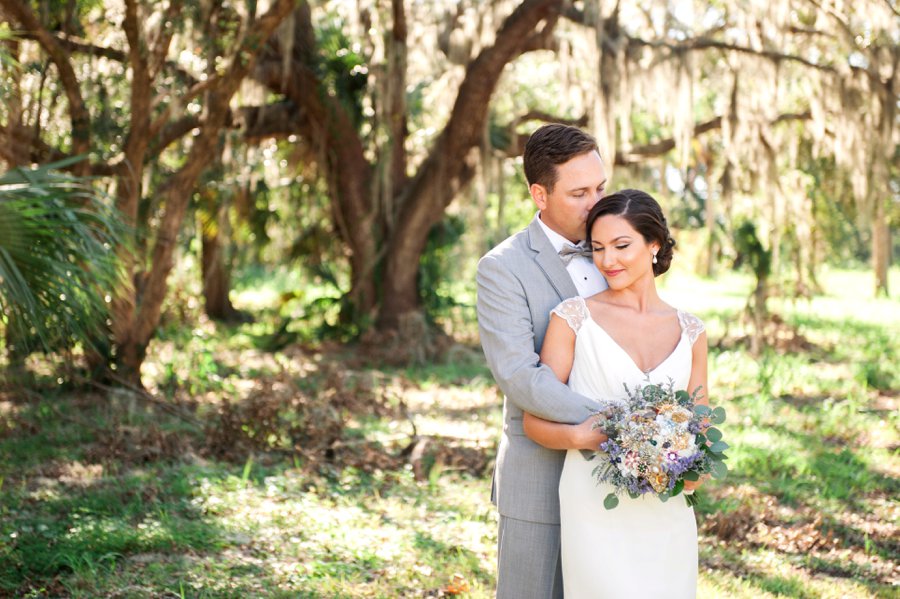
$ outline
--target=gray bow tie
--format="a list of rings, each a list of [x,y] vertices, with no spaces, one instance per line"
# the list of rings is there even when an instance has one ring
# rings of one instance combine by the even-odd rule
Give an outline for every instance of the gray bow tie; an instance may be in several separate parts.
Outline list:
[[[574,256],[583,256],[590,259],[592,255],[592,249],[589,247],[584,247],[580,245],[574,245],[570,243],[565,243],[562,248],[558,253],[565,266],[569,264]]]

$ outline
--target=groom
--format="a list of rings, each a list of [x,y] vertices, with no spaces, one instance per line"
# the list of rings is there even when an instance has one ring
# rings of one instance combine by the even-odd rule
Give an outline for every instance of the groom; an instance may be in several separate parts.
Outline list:
[[[592,295],[607,288],[604,280],[583,248],[573,245],[584,239],[586,217],[591,207],[603,196],[608,181],[595,139],[575,127],[553,124],[536,129],[525,145],[524,170],[531,195],[539,211],[528,227],[499,244],[480,260],[477,271],[478,298],[477,307],[481,343],[494,378],[505,395],[503,415],[504,422],[494,475],[492,498],[500,513],[497,597],[501,599],[562,598],[558,485],[566,451],[546,450],[528,439],[523,432],[522,418],[524,410],[545,419],[573,424],[584,421],[589,415],[589,399],[575,393],[558,380],[550,368],[539,363],[539,355],[552,308],[568,297]],[[605,437],[597,430],[589,448],[597,449]]]

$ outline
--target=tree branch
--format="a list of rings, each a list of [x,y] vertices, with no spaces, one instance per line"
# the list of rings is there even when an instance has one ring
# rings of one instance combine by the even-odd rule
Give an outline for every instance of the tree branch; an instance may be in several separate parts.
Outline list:
[[[58,32],[50,32],[51,36],[58,42],[60,46],[69,51],[96,57],[101,57],[125,64],[129,61],[127,52],[117,49],[93,44],[75,36],[65,34]],[[194,75],[185,70],[176,63],[171,61],[163,61],[162,65],[169,69],[190,85],[196,84],[198,80]],[[21,38],[39,42],[37,35],[27,32],[22,32]],[[152,73],[154,78],[159,72],[159,68]],[[174,35],[174,30],[169,28],[170,35]]]
[[[27,156],[27,161],[33,164],[43,164],[65,160],[74,157],[76,154],[68,154],[48,144],[35,135],[33,129],[14,125],[8,126],[0,125],[0,158],[11,164],[17,164],[21,155],[18,150],[25,146],[24,151]],[[91,162],[87,171],[93,176],[111,176],[116,174],[119,163],[105,163]],[[71,172],[75,172],[75,163],[62,169]]]
[[[559,44],[554,34],[559,15],[555,14],[545,21],[544,26],[541,30],[531,35],[523,46],[521,53],[525,53],[540,50],[550,50],[555,51],[559,49]]]
[[[463,175],[473,171],[467,168],[465,158],[470,151],[480,145],[487,116],[487,108],[500,74],[507,64],[522,54],[527,44],[535,33],[549,34],[557,20],[562,2],[546,0],[525,0],[504,22],[496,36],[494,45],[486,48],[470,64],[460,88],[449,120],[414,178],[403,192],[405,196],[421,198],[414,207],[405,199],[401,204],[406,214],[400,216],[408,221],[404,225],[427,233],[433,220],[440,218],[444,208],[468,181]],[[399,243],[419,243],[423,239],[398,240]],[[536,31],[543,21],[544,27]]]
[[[0,6],[37,40],[57,67],[59,74],[69,105],[69,114],[72,126],[72,147],[74,155],[88,154],[90,150],[90,115],[85,105],[76,75],[69,56],[65,50],[40,22],[28,3],[15,0],[0,0]],[[77,174],[87,174],[88,164],[83,161],[74,167]]]
[[[199,117],[191,115],[192,116],[184,116],[177,120],[165,124],[154,136],[147,153],[147,159],[155,157],[162,153],[168,146],[177,141],[194,129],[198,128],[202,124]]]
[[[586,16],[584,11],[576,8],[572,3],[566,3],[566,5],[561,12],[561,16],[576,24],[586,25]]]
[[[51,32],[50,34],[60,46],[69,51],[96,57],[102,57],[116,62],[127,63],[127,54],[121,50],[93,44],[75,36],[63,34],[59,32]],[[23,32],[20,38],[41,42],[36,34],[29,32]]]
[[[209,91],[199,135],[194,140],[185,163],[169,180],[160,192],[164,196],[165,208],[152,252],[151,269],[145,280],[144,293],[139,305],[132,338],[143,352],[158,324],[163,301],[167,293],[167,278],[172,269],[178,234],[193,189],[199,176],[216,155],[219,133],[229,117],[229,104],[241,82],[249,73],[257,56],[278,25],[290,12],[295,4],[294,0],[275,0],[265,14],[251,21],[247,32],[241,39],[216,87]]]
[[[825,13],[836,23],[843,33],[845,38],[851,45],[855,46],[856,44],[855,40],[856,36],[846,21],[832,9],[824,7],[818,0],[807,0],[818,10]]]
[[[888,0],[883,0],[883,1],[894,14],[895,16],[900,17],[900,10],[899,10]]]
[[[586,114],[576,119],[559,117],[555,115],[539,110],[531,110],[526,113],[517,117],[505,128],[509,133],[509,142],[505,148],[499,148],[506,156],[511,157],[521,156],[524,151],[525,145],[531,133],[518,133],[517,129],[520,124],[529,121],[540,121],[546,123],[557,123],[581,127],[585,127],[590,120]]]
[[[615,165],[624,166],[639,163],[645,159],[664,155],[675,148],[675,138],[668,138],[656,142],[631,148],[626,152],[616,152]],[[722,125],[722,116],[717,116],[707,121],[695,124],[694,133],[695,137],[710,131],[720,129]],[[810,111],[800,113],[788,113],[780,115],[771,122],[772,126],[792,120],[808,120],[812,118]]]
[[[249,143],[256,143],[267,138],[285,138],[291,135],[304,135],[303,120],[303,109],[297,107],[295,103],[289,100],[281,102],[259,106],[241,106],[235,118],[235,125],[243,131],[245,140]]]
[[[166,58],[175,30],[171,23],[177,16],[180,12],[183,4],[183,0],[170,0],[169,4],[160,22],[160,28],[156,38],[151,45],[150,56],[148,61],[149,69],[150,79],[154,81],[166,63]]]
[[[710,49],[716,49],[760,56],[776,61],[791,61],[800,63],[811,68],[831,73],[837,73],[835,67],[828,65],[822,65],[798,56],[769,50],[760,50],[707,38],[695,38],[678,44],[660,40],[650,41],[635,37],[628,36],[629,43],[655,48],[664,48],[676,52],[694,51]]]
[[[539,110],[530,110],[515,119],[511,125],[514,127],[523,122],[534,120],[550,123],[558,123],[575,126],[582,127],[586,126],[589,119],[586,114],[576,119],[561,117]]]
[[[207,79],[197,82],[184,93],[178,96],[177,101],[173,98],[170,98],[170,102],[152,122],[149,128],[149,137],[155,137],[167,125],[177,107],[179,110],[196,98],[208,90],[215,89],[219,84],[222,76],[217,74]]]
[[[273,43],[263,60],[259,61],[254,72],[254,78],[273,91],[284,95],[297,107],[295,116],[289,122],[297,125],[297,132],[320,151],[320,161],[333,197],[332,210],[336,227],[344,240],[351,244],[361,240],[372,240],[377,233],[370,225],[374,217],[370,191],[371,166],[366,159],[364,148],[347,107],[324,86],[314,69],[318,59],[312,16],[308,3],[303,3],[294,11],[293,43],[285,45]],[[291,51],[289,66],[286,73],[283,53]],[[278,134],[272,124],[264,124],[272,134]],[[250,112],[247,116],[260,119],[261,115]],[[355,254],[350,258],[354,260],[359,257]]]
[[[675,148],[675,138],[667,138],[655,142],[631,148],[626,152],[618,152],[615,158],[615,164],[619,166],[626,166],[639,163],[648,158],[656,157],[664,155]],[[516,119],[513,123],[523,122],[527,120],[538,120],[583,126],[583,122],[587,120],[586,116],[578,120],[562,119],[537,111],[531,111]],[[516,134],[504,150],[506,156],[512,158],[520,156],[524,150],[524,146],[529,136],[525,134]],[[698,136],[707,132],[722,128],[722,116],[717,116],[709,120],[694,124],[694,135]],[[796,120],[808,120],[812,118],[811,113],[808,111],[800,113],[787,113],[780,115],[771,122],[772,126],[785,122]]]
[[[123,29],[125,33],[129,48],[128,55],[128,60],[133,72],[133,77],[140,77],[142,85],[148,78],[147,65],[147,61],[143,51],[141,36],[141,26],[139,22],[138,12],[139,8],[136,0],[125,0],[125,14],[123,24]]]
[[[564,2],[560,0],[523,0],[498,29],[493,45],[483,49],[467,67],[448,121],[430,149],[427,157],[397,199],[400,211],[388,243],[383,294],[384,299],[379,316],[380,326],[389,328],[397,325],[398,316],[418,307],[414,277],[417,271],[408,267],[409,261],[421,255],[426,243],[428,232],[442,217],[446,208],[459,191],[470,182],[476,171],[477,158],[486,127],[490,102],[504,68],[522,54],[535,33],[549,33],[556,23]]]

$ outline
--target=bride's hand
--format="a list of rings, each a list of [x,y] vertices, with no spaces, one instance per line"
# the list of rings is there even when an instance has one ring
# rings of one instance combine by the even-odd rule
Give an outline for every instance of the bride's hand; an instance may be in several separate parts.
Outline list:
[[[582,449],[592,451],[599,451],[600,444],[608,440],[608,436],[601,431],[603,430],[597,427],[598,418],[593,415],[580,424],[574,426],[575,434],[576,449]]]

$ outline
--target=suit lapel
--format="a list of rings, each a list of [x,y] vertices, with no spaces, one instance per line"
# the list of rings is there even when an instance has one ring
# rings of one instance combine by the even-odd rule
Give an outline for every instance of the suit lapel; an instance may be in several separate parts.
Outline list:
[[[562,300],[578,295],[577,289],[566,268],[541,227],[537,214],[528,228],[528,238],[531,249],[536,252],[535,261],[545,274],[547,278]]]

